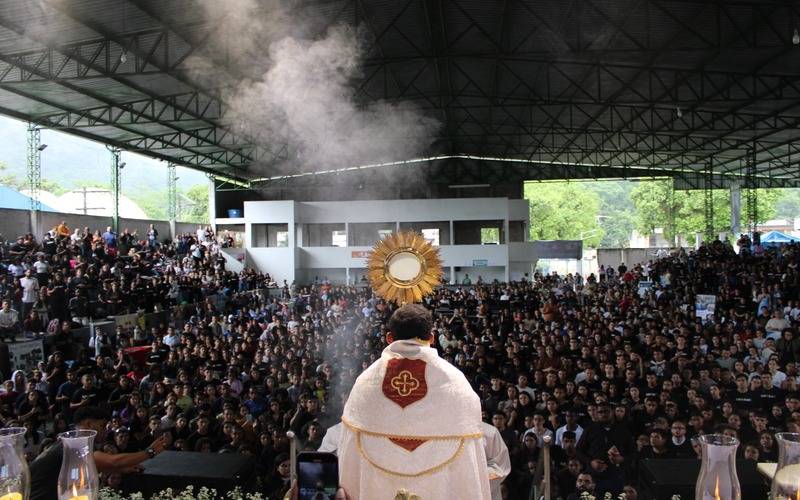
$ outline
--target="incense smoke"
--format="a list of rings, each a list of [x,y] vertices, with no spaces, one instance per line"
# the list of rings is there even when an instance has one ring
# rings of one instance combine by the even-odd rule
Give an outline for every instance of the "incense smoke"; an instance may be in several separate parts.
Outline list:
[[[303,13],[297,2],[243,0],[235,2],[206,1],[202,4],[209,19],[217,26],[203,60],[193,59],[192,66],[200,78],[211,79],[222,89],[223,99],[229,107],[230,119],[246,130],[253,130],[271,144],[287,144],[286,167],[296,171],[309,171],[409,158],[421,154],[433,141],[439,123],[408,104],[381,101],[359,102],[354,82],[359,78],[367,41],[363,33],[344,25],[326,26],[325,21]],[[226,69],[215,65],[224,61],[242,76],[224,75]]]

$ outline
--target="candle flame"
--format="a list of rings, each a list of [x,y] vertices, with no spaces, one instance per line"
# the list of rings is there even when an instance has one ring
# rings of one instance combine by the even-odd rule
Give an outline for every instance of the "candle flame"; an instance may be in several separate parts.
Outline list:
[[[77,497],[78,496],[78,492],[75,484],[73,482],[72,489],[73,493],[73,497]]]
[[[717,476],[716,479],[714,496],[715,500],[721,500],[721,498],[719,494],[719,476]]]

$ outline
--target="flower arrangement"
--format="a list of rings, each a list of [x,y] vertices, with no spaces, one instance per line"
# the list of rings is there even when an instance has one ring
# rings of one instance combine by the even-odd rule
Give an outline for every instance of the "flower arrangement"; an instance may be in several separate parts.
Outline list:
[[[244,492],[238,487],[222,495],[214,489],[202,487],[195,491],[191,485],[180,491],[174,491],[171,487],[163,490],[149,497],[145,497],[142,493],[138,492],[128,494],[124,494],[116,490],[109,488],[101,488],[99,495],[99,500],[267,500],[261,493],[254,493]]]
[[[597,498],[593,495],[588,492],[583,492],[580,496],[580,500],[597,500]],[[610,492],[606,492],[604,495],[602,500],[615,500],[614,496]],[[628,496],[624,493],[620,493],[616,498],[616,500],[626,500]],[[670,497],[670,500],[681,500],[680,495],[675,494]]]

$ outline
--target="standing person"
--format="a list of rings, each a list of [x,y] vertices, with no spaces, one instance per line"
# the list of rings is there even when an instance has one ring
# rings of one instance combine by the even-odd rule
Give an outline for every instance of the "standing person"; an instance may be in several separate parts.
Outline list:
[[[31,269],[25,270],[25,275],[20,280],[20,285],[22,289],[22,299],[21,318],[27,318],[35,303],[38,298],[38,293],[40,285],[38,279],[34,277]]]
[[[429,346],[433,340],[431,313],[421,305],[412,304],[399,307],[389,321],[387,339],[390,345],[384,349],[382,356],[360,375],[353,386],[342,416],[343,429],[339,447],[340,484],[353,500],[392,497],[402,490],[422,498],[467,498],[481,500],[490,500],[489,474],[483,442],[480,400],[460,371],[439,357],[437,351]]]
[[[155,249],[158,244],[158,232],[155,228],[153,224],[150,224],[147,232],[148,244],[151,249]]]

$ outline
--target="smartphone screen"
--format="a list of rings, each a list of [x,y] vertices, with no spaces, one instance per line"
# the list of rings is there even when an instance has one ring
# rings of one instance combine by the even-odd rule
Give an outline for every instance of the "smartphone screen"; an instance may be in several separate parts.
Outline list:
[[[309,453],[305,452],[299,454],[297,459],[298,475],[298,500],[334,500],[338,487],[338,460],[336,456],[330,453]]]

